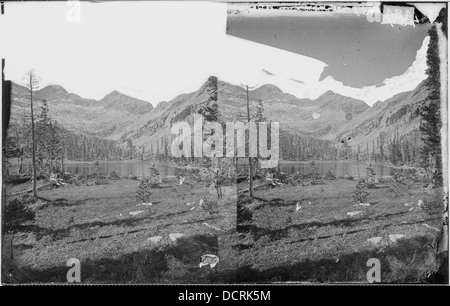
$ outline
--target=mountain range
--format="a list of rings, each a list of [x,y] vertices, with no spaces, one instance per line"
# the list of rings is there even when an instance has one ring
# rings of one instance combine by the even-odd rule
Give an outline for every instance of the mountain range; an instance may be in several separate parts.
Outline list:
[[[197,91],[180,95],[169,101],[159,103],[155,108],[150,103],[128,96],[117,91],[113,91],[100,100],[87,99],[66,91],[63,87],[56,85],[47,86],[35,92],[34,96],[37,112],[41,100],[46,99],[49,106],[49,115],[70,131],[122,142],[132,141],[133,145],[148,147],[163,135],[169,135],[172,124],[181,121],[192,122],[193,116],[208,100],[212,93],[217,92],[219,111],[224,121],[245,121],[247,94],[246,89],[220,80],[214,82],[215,77],[210,77]],[[370,143],[381,133],[390,133],[395,131],[400,136],[409,135],[418,129],[419,121],[418,107],[427,95],[427,88],[422,83],[412,91],[401,93],[385,101],[379,101],[371,107],[364,102],[329,91],[314,100],[298,98],[281,90],[276,86],[269,84],[264,85],[248,92],[251,112],[256,112],[256,104],[259,98],[264,106],[264,115],[268,120],[280,122],[280,129],[291,133],[338,141],[345,138],[351,146],[355,146]],[[23,86],[13,83],[12,88],[11,113],[11,125],[22,120],[24,114],[29,112],[29,90]]]

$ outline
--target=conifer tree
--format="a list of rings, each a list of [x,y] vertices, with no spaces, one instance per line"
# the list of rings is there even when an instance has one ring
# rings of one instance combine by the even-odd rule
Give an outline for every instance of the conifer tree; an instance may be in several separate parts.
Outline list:
[[[436,186],[442,185],[442,167],[441,144],[441,139],[440,130],[442,126],[440,110],[440,89],[441,85],[440,80],[440,64],[438,42],[439,39],[436,26],[434,24],[429,30],[430,41],[427,53],[427,68],[426,72],[428,76],[426,80],[426,85],[429,89],[429,93],[421,110],[421,123],[419,128],[422,133],[422,138],[424,145],[420,152],[421,158],[421,165],[431,171],[431,179]]]

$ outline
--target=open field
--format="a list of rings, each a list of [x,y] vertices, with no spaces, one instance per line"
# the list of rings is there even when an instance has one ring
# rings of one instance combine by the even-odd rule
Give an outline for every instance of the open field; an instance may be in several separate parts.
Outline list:
[[[232,248],[236,250],[236,263],[239,267],[236,277],[243,282],[367,282],[366,274],[370,268],[366,264],[371,257],[381,260],[381,282],[427,282],[428,278],[437,268],[438,264],[435,259],[436,239],[440,222],[441,203],[442,196],[437,188],[425,194],[421,183],[406,185],[399,184],[395,193],[385,188],[369,189],[368,206],[357,205],[351,196],[357,182],[350,180],[338,179],[325,181],[323,185],[297,186],[284,185],[280,187],[256,192],[256,200],[241,197],[242,211],[247,212],[247,218],[239,220],[237,228],[238,233],[231,239]],[[425,198],[435,204],[425,207],[417,207],[418,200]],[[389,239],[389,235],[405,235],[394,243]],[[368,238],[381,237],[379,243],[369,243]],[[361,211],[352,217],[347,212]],[[297,202],[301,207],[297,211]]]
[[[68,184],[64,187],[40,191],[38,200],[30,205],[36,213],[36,223],[23,225],[17,232],[6,235],[3,240],[3,276],[9,283],[36,282],[66,283],[67,259],[76,258],[81,262],[82,283],[225,283],[284,282],[367,282],[367,261],[373,257],[381,262],[381,282],[431,282],[439,266],[435,256],[442,206],[442,195],[440,189],[425,189],[422,181],[399,184],[395,190],[386,187],[369,189],[368,206],[359,205],[351,198],[357,181],[345,179],[323,180],[320,184],[308,186],[283,184],[279,187],[256,191],[254,200],[245,195],[238,198],[235,188],[246,189],[249,183],[223,187],[224,198],[218,202],[215,189],[206,182],[189,179],[181,187],[168,177],[160,188],[151,188],[151,206],[143,205],[135,198],[139,181],[130,179],[109,180],[104,184],[91,186]],[[209,266],[198,267],[203,254],[217,255],[221,260],[213,269]],[[11,194],[31,188],[31,183],[7,185],[7,193]],[[211,210],[206,210],[199,206],[200,198],[211,204]],[[169,234],[184,234],[175,241],[170,239]],[[377,242],[369,243],[368,238],[381,237]],[[418,206],[419,199],[425,201],[426,205]],[[352,217],[346,213],[360,211]],[[255,181],[256,186],[264,181]],[[129,214],[140,211],[136,216]]]
[[[208,267],[199,268],[200,256],[206,254],[220,255],[217,234],[234,228],[236,223],[235,192],[231,187],[225,189],[223,201],[214,201],[215,190],[212,191],[203,184],[196,184],[195,189],[188,183],[181,186],[169,184],[164,188],[152,188],[152,206],[141,205],[135,197],[138,181],[125,179],[110,181],[105,185],[83,186],[67,185],[61,188],[39,192],[41,196],[49,201],[38,200],[36,204],[36,223],[25,227],[19,232],[4,238],[4,259],[9,269],[6,273],[11,282],[66,282],[66,263],[69,258],[76,258],[81,261],[82,281],[87,283],[92,282],[124,283],[133,282],[156,282],[160,283],[177,282],[219,282],[217,269],[213,270]],[[211,213],[197,206],[200,198],[213,201],[213,209]],[[29,188],[28,183],[9,188],[11,193]],[[175,242],[169,239],[169,234],[185,234]],[[154,243],[148,239],[157,236],[163,236],[159,242]],[[13,260],[9,259],[11,252],[9,242],[13,238]],[[134,217],[129,213],[137,211],[144,211]],[[195,202],[197,207],[193,210],[194,205],[188,206],[188,202]]]

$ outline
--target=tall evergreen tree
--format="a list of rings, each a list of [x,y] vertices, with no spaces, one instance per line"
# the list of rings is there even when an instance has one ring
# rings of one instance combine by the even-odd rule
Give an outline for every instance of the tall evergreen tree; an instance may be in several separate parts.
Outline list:
[[[421,165],[431,172],[431,178],[434,184],[438,186],[442,185],[442,165],[441,138],[440,131],[442,124],[440,110],[440,89],[441,85],[440,80],[440,68],[439,47],[438,49],[439,40],[436,25],[433,25],[429,30],[430,41],[427,53],[427,68],[426,72],[428,76],[426,80],[426,85],[429,89],[429,93],[421,109],[421,123],[419,128],[422,133],[422,138],[424,145],[420,152],[421,156]]]

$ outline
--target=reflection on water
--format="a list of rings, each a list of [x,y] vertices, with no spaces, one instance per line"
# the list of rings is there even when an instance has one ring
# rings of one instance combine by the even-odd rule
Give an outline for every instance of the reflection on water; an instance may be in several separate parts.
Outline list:
[[[353,176],[354,177],[366,177],[366,169],[369,165],[365,163],[361,163],[349,161],[340,161],[338,162],[315,162],[314,165],[317,169],[320,175],[323,175],[330,171],[337,177]],[[301,174],[306,174],[310,171],[312,164],[311,162],[303,162],[305,163],[286,164],[282,164],[281,168],[283,172],[290,173],[293,167],[295,172],[299,172]],[[372,167],[375,171],[378,176],[392,176],[392,168],[384,165],[372,165]]]
[[[327,162],[318,161],[313,163],[320,176],[330,171],[337,177],[353,176],[354,177],[365,177],[368,164],[349,161]],[[99,162],[99,166],[102,172],[108,176],[113,170],[121,177],[135,176],[140,177],[145,176],[149,177],[150,173],[149,169],[154,164],[150,162],[128,162],[113,162],[103,163]],[[308,174],[312,166],[312,162],[297,162],[295,163],[281,164],[281,170],[286,173],[291,173],[292,170],[301,174]],[[78,168],[78,173],[84,175],[94,174],[95,170],[95,162],[90,163],[71,163],[66,165],[66,172],[74,173],[77,166]],[[178,168],[169,165],[157,164],[156,166],[161,176],[174,176],[178,175]],[[392,175],[392,167],[381,165],[371,165],[378,176],[388,176]],[[240,172],[245,171],[244,167],[240,166]]]
[[[303,175],[308,174],[313,166],[317,169],[319,175],[325,175],[329,170],[337,177],[343,177],[347,176],[358,177],[366,177],[366,169],[370,164],[360,162],[348,161],[340,161],[336,162],[332,161],[328,162],[324,161],[315,161],[313,165],[312,162],[303,162],[287,163],[281,164],[281,171],[287,173],[298,172]],[[388,166],[377,164],[379,165],[372,165],[372,167],[375,171],[378,176],[391,176],[393,168]],[[240,167],[240,172],[248,171],[248,166]]]
[[[103,174],[108,175],[114,170],[120,177],[125,177],[132,176],[141,177],[146,176],[147,178],[150,174],[150,168],[154,164],[150,162],[137,162],[109,162],[105,163],[99,162],[98,166]],[[73,173],[77,172],[75,171],[78,166],[78,174],[83,175],[89,175],[95,173],[96,166],[94,161],[91,163],[74,163],[66,164],[66,172]],[[156,164],[155,166],[159,172],[161,176],[165,177],[168,176],[178,176],[178,169],[172,166]]]

